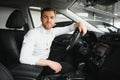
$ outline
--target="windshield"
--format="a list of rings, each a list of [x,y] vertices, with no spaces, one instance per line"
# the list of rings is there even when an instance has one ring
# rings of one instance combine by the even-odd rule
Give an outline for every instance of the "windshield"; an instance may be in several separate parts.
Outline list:
[[[95,22],[96,24],[89,23],[92,25],[100,30],[100,31],[105,32],[110,32],[110,30],[115,31],[116,33],[117,29],[118,28],[119,28],[120,23],[119,22],[119,18],[118,18],[113,14],[114,12],[115,7],[116,9],[118,8],[113,6],[113,5],[106,6],[98,5],[85,7],[83,2],[81,1],[83,0],[77,0],[77,2],[76,2],[72,5],[73,6],[69,8],[70,10],[80,17],[86,21],[90,20],[95,21],[103,21],[100,23],[99,24]],[[108,23],[109,24],[103,24],[102,22]],[[116,6],[118,5],[116,4],[115,4]],[[109,25],[112,24],[114,25]],[[115,26],[117,27],[114,27]]]
[[[98,29],[104,32],[117,32],[117,30],[118,28],[108,23],[100,21],[88,21],[88,22]]]
[[[84,0],[77,0],[73,5],[69,7],[70,10],[82,18],[86,20],[86,19],[89,20],[87,19],[92,20],[90,19],[95,20],[101,20],[107,22],[112,22],[113,21],[113,17],[114,17],[116,16],[112,13],[114,13],[114,8],[113,10],[114,6],[112,5],[108,6],[104,6],[96,4],[97,5],[92,6],[88,6],[86,7],[84,2],[82,1]]]

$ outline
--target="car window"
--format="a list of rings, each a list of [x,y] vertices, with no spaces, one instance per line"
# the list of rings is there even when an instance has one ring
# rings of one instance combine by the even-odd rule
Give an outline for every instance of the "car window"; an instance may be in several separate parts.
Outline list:
[[[31,15],[34,25],[34,27],[39,27],[41,24],[41,20],[40,19],[41,13],[40,15],[41,8],[38,8],[30,7],[30,11]],[[58,13],[56,13],[56,23],[58,22],[62,22],[71,21],[73,21],[62,14]]]

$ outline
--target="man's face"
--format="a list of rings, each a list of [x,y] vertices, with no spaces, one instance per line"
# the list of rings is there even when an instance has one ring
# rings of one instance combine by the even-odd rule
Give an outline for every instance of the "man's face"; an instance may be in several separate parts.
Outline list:
[[[41,17],[41,21],[43,26],[44,26],[45,29],[49,30],[54,26],[55,20],[55,13],[52,11],[44,11]]]

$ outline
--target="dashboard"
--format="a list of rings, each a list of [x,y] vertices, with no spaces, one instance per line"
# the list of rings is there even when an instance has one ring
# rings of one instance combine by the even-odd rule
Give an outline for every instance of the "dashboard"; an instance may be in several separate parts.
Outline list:
[[[97,35],[96,37],[96,33],[91,31],[88,31],[86,35],[83,37],[82,38],[83,42],[85,42],[85,46],[84,47],[82,46],[82,49],[81,47],[80,45],[79,47],[81,48],[76,48],[79,49],[80,49],[82,50],[77,50],[79,51],[78,54],[79,56],[79,52],[80,53],[85,56],[89,55],[89,57],[87,57],[88,59],[89,60],[95,65],[99,68],[102,67],[102,66],[108,57],[110,55],[111,55],[110,51],[112,50],[112,46],[117,44],[118,46],[118,41],[119,43],[120,39],[119,35],[115,34],[114,35],[110,33],[106,33],[98,37]],[[72,34],[63,34],[65,35],[61,35],[55,38],[54,43],[54,44],[58,44],[62,47],[59,47],[60,50],[62,48],[64,50],[63,48],[66,48],[66,46],[68,43],[69,39],[71,35]],[[54,47],[57,48],[57,46]]]
[[[90,50],[89,56],[90,54],[89,59],[90,61],[99,68],[102,67],[102,66],[105,62],[113,53],[111,53],[113,49],[114,51],[115,47],[120,47],[120,33],[105,33],[98,37],[96,36],[95,32],[87,32],[89,33],[85,36],[84,40],[88,43]]]

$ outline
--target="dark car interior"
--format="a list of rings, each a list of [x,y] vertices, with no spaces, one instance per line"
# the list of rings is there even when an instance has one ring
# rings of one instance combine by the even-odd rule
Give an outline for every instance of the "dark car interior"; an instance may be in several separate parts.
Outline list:
[[[90,31],[89,30],[85,36],[81,36],[81,32],[80,34],[76,28],[76,31],[72,34],[66,34],[59,36],[56,37],[53,42],[51,49],[51,53],[55,53],[57,52],[58,54],[63,53],[65,57],[68,56],[71,56],[65,60],[68,61],[76,68],[75,72],[71,73],[67,73],[64,75],[49,75],[41,76],[41,73],[43,69],[43,67],[31,65],[23,64],[22,65],[19,61],[19,57],[23,39],[25,34],[26,34],[29,29],[29,25],[30,24],[26,23],[24,16],[20,10],[14,10],[9,17],[6,23],[6,29],[0,29],[0,80],[119,80],[120,78],[120,65],[119,61],[120,61],[119,55],[120,57],[119,51],[120,53],[120,33],[117,33],[117,32],[113,34],[109,33],[105,33],[105,34],[98,37],[99,33]],[[109,1],[107,0],[103,0],[101,3],[100,0],[86,0],[86,6],[91,5],[87,2],[91,2],[93,6],[95,4],[93,3],[97,4],[108,5],[118,1],[116,0]],[[69,21],[67,22],[59,22],[54,27],[60,26],[59,27],[70,25],[75,21]],[[43,2],[47,2],[49,3],[50,2],[46,0]],[[105,2],[109,2],[108,4]],[[5,2],[4,3],[6,6]]]
[[[22,44],[22,43],[24,36],[24,35],[27,31],[26,29],[22,30],[18,30],[18,29],[23,28],[27,26],[28,28],[28,25],[26,25],[24,18],[21,11],[20,10],[16,10],[12,13],[11,14],[8,19],[6,25],[7,28],[11,28],[9,29],[0,29],[0,37],[1,35],[0,44],[1,44],[0,49],[0,53],[4,53],[0,55],[1,59],[0,57],[0,60],[2,63],[3,64],[10,70],[15,78],[16,79],[22,80],[26,79],[30,80],[37,79],[40,74],[42,70],[42,67],[32,66],[33,65],[20,64],[19,59],[19,55]]]
[[[0,80],[14,80],[14,79],[13,77],[9,71],[4,65],[0,63],[0,73],[1,77],[0,75]]]

